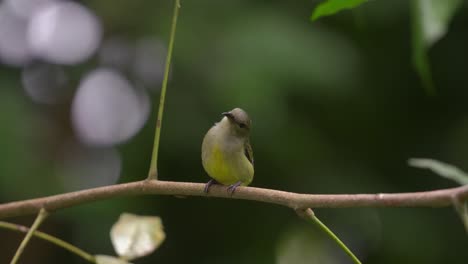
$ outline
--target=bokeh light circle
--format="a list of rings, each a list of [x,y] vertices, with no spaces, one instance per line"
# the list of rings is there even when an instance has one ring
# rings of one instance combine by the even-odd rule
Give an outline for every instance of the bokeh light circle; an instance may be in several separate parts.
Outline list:
[[[79,138],[85,143],[95,145],[113,145],[126,141],[138,132],[142,127],[148,118],[150,106],[150,102],[146,91],[136,89],[121,75],[117,71],[106,68],[99,68],[88,74],[80,84],[73,101],[72,110],[72,119],[74,127]]]
[[[23,68],[21,76],[22,85],[27,95],[35,102],[48,104],[57,103],[65,99],[69,92],[70,92],[67,86],[67,77],[64,70],[60,66],[43,63],[34,63]]]
[[[118,151],[112,147],[95,147],[85,146],[74,141],[70,141],[65,143],[59,153],[58,161],[56,171],[58,176],[62,177],[63,187],[68,191],[72,191],[109,185],[115,184],[118,180],[121,170],[121,157]]]
[[[31,56],[27,42],[26,34],[27,30],[27,21],[18,16],[4,3],[0,3],[0,62],[12,66],[21,66],[29,62],[31,58]]]
[[[5,4],[19,17],[26,19],[29,19],[36,12],[40,9],[50,4],[61,0],[4,0]]]
[[[76,64],[82,62],[90,57],[97,49],[101,39],[101,26],[98,18],[85,7],[75,2],[57,2],[40,9],[31,19],[28,30],[28,39],[31,50],[35,55],[50,62],[61,64]]]

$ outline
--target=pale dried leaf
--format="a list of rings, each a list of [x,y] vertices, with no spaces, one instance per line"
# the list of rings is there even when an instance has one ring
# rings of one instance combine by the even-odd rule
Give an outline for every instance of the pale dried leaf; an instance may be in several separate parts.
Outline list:
[[[96,264],[133,264],[131,263],[126,261],[126,260],[118,258],[112,256],[102,255],[95,255]]]
[[[127,213],[122,213],[118,221],[113,226],[110,233],[112,243],[118,255],[126,259],[130,260],[150,254],[164,241],[165,237],[161,218],[152,216],[140,216]]]

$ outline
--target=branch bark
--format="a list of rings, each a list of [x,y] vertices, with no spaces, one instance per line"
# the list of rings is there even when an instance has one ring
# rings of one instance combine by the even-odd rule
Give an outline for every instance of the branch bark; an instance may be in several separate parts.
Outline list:
[[[382,207],[438,207],[451,206],[454,201],[463,201],[468,199],[468,185],[453,188],[422,192],[402,193],[358,194],[304,194],[268,189],[252,187],[238,187],[234,194],[230,195],[223,186],[213,186],[207,195],[203,191],[205,185],[201,183],[175,182],[167,181],[144,180],[135,182],[113,185],[33,199],[0,204],[0,218],[12,217],[37,213],[43,208],[50,212],[57,210],[95,201],[125,196],[151,195],[196,196],[226,198],[249,200],[286,206],[295,210],[310,208]]]

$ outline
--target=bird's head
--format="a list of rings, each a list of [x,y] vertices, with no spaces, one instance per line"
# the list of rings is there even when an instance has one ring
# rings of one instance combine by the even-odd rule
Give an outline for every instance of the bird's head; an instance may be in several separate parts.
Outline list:
[[[222,115],[226,117],[226,121],[227,120],[234,135],[241,136],[245,137],[249,135],[250,130],[251,126],[251,120],[248,115],[245,111],[239,108],[234,108],[234,109],[228,112],[223,112]]]

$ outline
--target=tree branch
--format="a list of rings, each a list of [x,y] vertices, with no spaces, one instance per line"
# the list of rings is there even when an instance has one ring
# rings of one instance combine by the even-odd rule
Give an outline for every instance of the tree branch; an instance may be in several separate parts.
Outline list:
[[[203,191],[205,185],[201,183],[175,182],[166,181],[145,180],[135,182],[113,185],[33,199],[0,204],[0,218],[32,214],[39,212],[42,207],[50,212],[59,209],[71,207],[85,203],[117,197],[137,195],[150,195],[196,196],[241,199],[281,205],[296,210],[310,208],[334,208],[357,207],[437,207],[452,206],[454,199],[463,201],[468,199],[468,185],[459,187],[432,191],[407,193],[377,194],[302,194],[269,189],[250,187],[239,187],[233,195],[228,194],[225,187],[216,185],[210,188],[210,193],[206,194]]]

